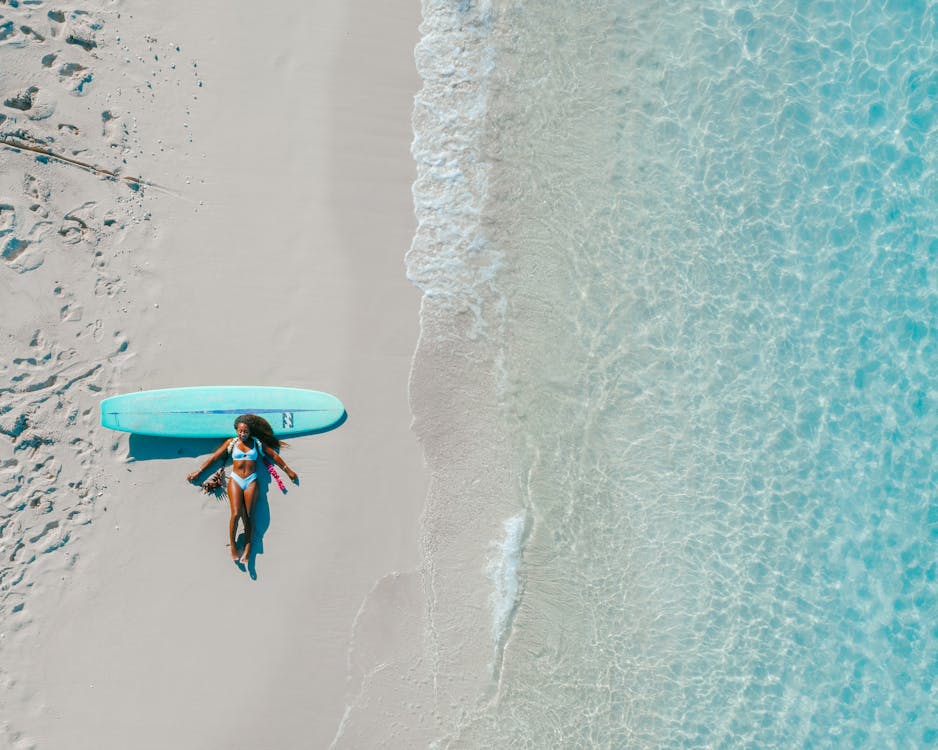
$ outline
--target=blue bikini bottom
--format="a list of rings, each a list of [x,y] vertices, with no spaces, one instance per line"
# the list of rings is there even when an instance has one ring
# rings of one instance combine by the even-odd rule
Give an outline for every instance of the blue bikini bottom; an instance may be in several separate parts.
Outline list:
[[[256,473],[253,473],[246,477],[242,477],[233,472],[230,475],[232,480],[236,482],[243,491],[253,482],[256,481]]]

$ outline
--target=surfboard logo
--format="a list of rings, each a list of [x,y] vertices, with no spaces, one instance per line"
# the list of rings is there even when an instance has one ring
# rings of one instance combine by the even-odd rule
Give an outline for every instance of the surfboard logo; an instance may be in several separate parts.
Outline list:
[[[294,416],[293,412],[287,412],[285,410],[282,414],[282,425],[283,429],[292,429],[294,422]]]

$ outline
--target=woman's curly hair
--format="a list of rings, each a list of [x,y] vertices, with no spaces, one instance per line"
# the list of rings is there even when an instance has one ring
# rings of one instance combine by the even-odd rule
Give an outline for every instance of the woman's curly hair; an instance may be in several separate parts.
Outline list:
[[[238,425],[243,423],[248,426],[251,436],[255,437],[265,445],[277,451],[282,447],[286,447],[287,444],[276,437],[270,424],[267,420],[262,417],[255,414],[244,414],[237,417],[234,421],[234,428],[237,430]]]

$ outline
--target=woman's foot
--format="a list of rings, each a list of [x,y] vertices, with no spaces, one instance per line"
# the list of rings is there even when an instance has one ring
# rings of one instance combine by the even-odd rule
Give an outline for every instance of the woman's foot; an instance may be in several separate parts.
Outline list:
[[[231,557],[233,561],[238,562],[239,560],[239,554],[237,545],[231,542],[229,545]]]
[[[239,561],[243,564],[247,565],[250,559],[250,552],[251,546],[249,542],[245,547],[243,552],[240,557]]]

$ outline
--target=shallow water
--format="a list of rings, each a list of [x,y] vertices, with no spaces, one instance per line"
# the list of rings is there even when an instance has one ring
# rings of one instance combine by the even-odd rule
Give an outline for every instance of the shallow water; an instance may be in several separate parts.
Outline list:
[[[564,0],[450,4],[427,0],[418,63],[426,83],[415,114],[418,234],[408,260],[409,275],[426,293],[413,390],[414,414],[435,480],[428,510],[428,533],[445,527],[460,554],[428,542],[432,660],[443,688],[436,691],[443,747],[920,747],[938,743],[938,563],[938,504],[935,499],[936,391],[929,374],[938,369],[936,183],[937,6],[930,3],[715,3]],[[452,413],[479,427],[445,439],[427,426],[444,390]],[[485,654],[485,677],[453,677],[478,654]],[[469,501],[479,516],[449,529]],[[430,360],[446,387],[428,388]]]

